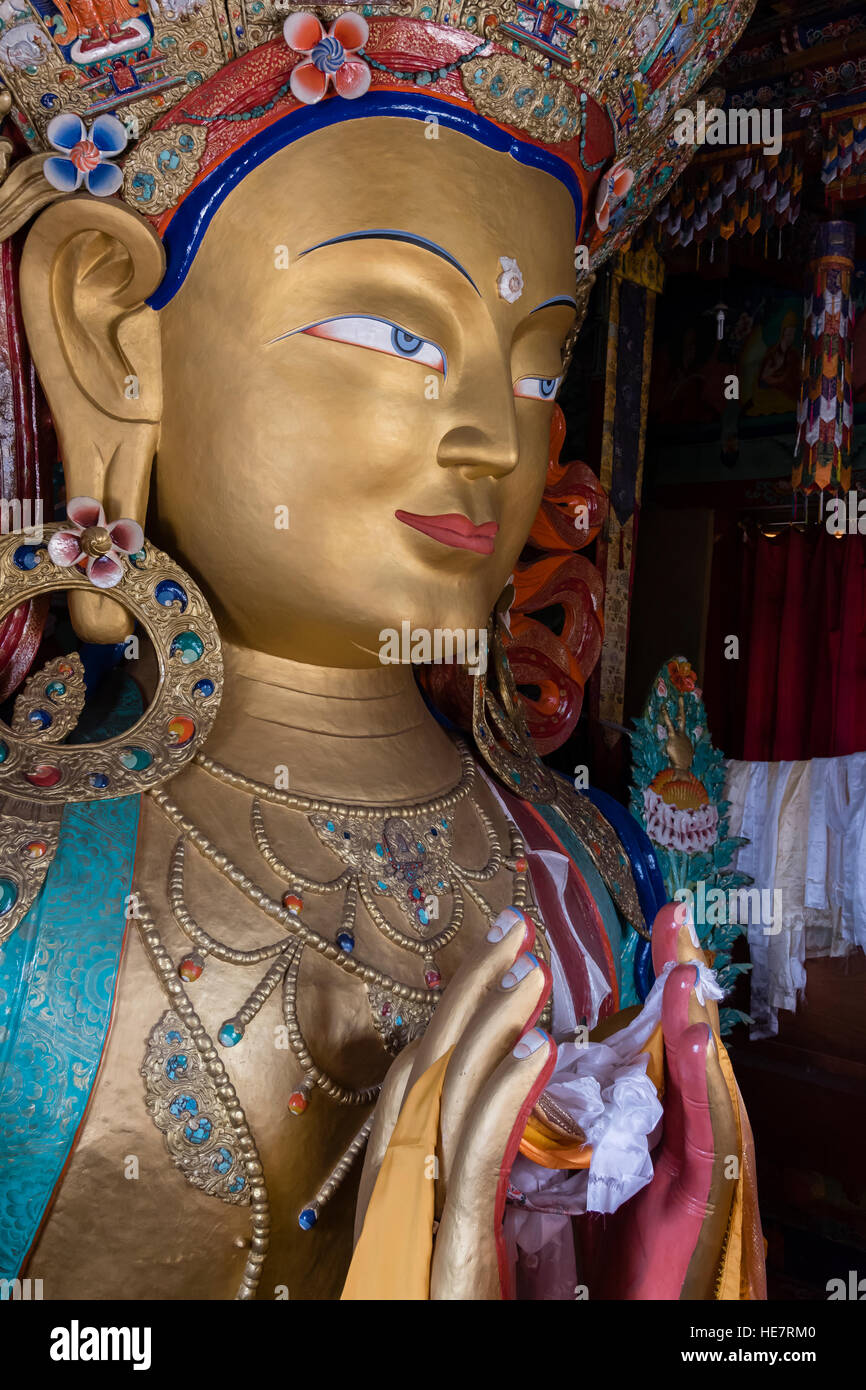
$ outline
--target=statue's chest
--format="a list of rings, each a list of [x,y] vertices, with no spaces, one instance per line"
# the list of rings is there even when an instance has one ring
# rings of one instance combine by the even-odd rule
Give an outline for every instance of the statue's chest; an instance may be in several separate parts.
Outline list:
[[[303,1075],[290,1048],[285,1046],[277,999],[270,998],[241,1044],[228,1051],[212,1037],[234,993],[231,972],[208,968],[193,1010],[185,990],[170,1001],[157,978],[138,932],[130,937],[121,970],[111,1034],[79,1139],[33,1256],[31,1273],[43,1279],[46,1297],[233,1298],[245,1286],[262,1298],[337,1296],[348,1264],[357,1173],[350,1173],[315,1229],[306,1229],[298,1222],[368,1116],[371,1106],[339,1105],[317,1089],[302,1114],[293,1113],[289,1103]],[[381,1053],[372,1079],[381,1079],[388,1061]],[[348,1028],[344,1040],[351,1055],[353,1036]]]
[[[396,817],[383,827],[325,816],[313,826],[320,859],[305,852],[294,857],[316,881],[340,880],[332,891],[315,892],[249,847],[248,821],[232,848],[245,882],[239,883],[189,843],[181,859],[171,825],[145,804],[136,857],[132,919],[118,983],[112,1028],[85,1122],[34,1258],[36,1271],[59,1296],[105,1297],[109,1287],[128,1297],[233,1298],[239,1291],[263,1297],[337,1297],[350,1257],[354,1201],[366,1123],[393,1055],[427,1026],[439,990],[486,927],[491,913],[513,900],[513,873],[499,863],[455,899],[448,817],[422,827]],[[255,898],[259,883],[269,903],[296,905],[306,936]],[[465,857],[484,867],[482,842]]]

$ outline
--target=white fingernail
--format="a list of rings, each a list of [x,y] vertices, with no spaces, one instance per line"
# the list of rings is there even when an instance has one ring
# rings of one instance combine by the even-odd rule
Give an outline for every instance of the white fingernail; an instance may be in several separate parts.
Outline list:
[[[520,956],[501,981],[502,988],[511,989],[530,973],[539,963],[537,957],[531,953],[527,952]]]
[[[547,1033],[540,1029],[534,1027],[520,1039],[513,1049],[513,1056],[518,1059],[525,1059],[539,1049],[548,1039]]]
[[[487,941],[493,943],[500,941],[518,922],[523,920],[523,916],[517,909],[510,907],[504,910],[496,917],[487,934]]]

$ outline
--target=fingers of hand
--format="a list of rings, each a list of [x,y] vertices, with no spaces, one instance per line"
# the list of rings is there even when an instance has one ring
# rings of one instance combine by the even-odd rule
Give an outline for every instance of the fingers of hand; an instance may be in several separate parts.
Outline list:
[[[516,1045],[523,1032],[538,1019],[550,992],[552,981],[548,968],[529,952],[521,955],[503,976],[498,985],[483,998],[478,1012],[462,1035],[448,1064],[440,1112],[440,1162],[437,1207],[441,1210],[446,1200],[448,1185],[462,1130],[480,1092],[506,1053]]]
[[[491,991],[497,988],[501,979],[522,952],[532,949],[535,933],[533,924],[526,914],[512,906],[499,914],[486,936],[463,962],[448,985],[419,1047],[407,1092],[422,1073],[455,1044],[478,1011],[482,999]]]
[[[501,1229],[508,1177],[530,1111],[555,1067],[556,1047],[552,1039],[538,1028],[525,1032],[481,1088],[461,1133],[442,1219],[437,1234],[431,1282],[431,1298],[469,1300],[501,1298],[504,1268]]]
[[[496,989],[522,952],[533,946],[535,931],[531,919],[518,909],[508,908],[498,915],[484,939],[462,965],[449,984],[423,1039],[408,1046],[393,1063],[387,1075],[376,1108],[373,1127],[367,1146],[356,1211],[355,1236],[357,1240],[378,1173],[405,1099],[417,1079],[455,1043],[489,991]]]
[[[705,952],[701,947],[694,926],[691,910],[686,902],[670,902],[660,909],[655,918],[652,930],[652,950],[653,966],[656,976],[660,976],[668,963],[674,961],[680,964],[693,962],[708,966],[709,962]],[[712,1008],[709,1015],[715,1031],[719,1031],[717,1010]]]
[[[739,1173],[740,1155],[739,1137],[731,1099],[724,1080],[712,1031],[707,1024],[692,1024],[682,1034],[672,1070],[681,1099],[683,1115],[683,1147],[678,1175],[672,1194],[677,1210],[698,1223],[695,1248],[683,1286],[682,1297],[709,1298]]]

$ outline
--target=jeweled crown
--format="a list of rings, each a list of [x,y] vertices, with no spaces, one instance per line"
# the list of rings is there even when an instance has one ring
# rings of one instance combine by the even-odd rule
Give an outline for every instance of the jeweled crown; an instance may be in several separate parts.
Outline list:
[[[40,164],[18,174],[18,210],[82,186],[98,196],[118,193],[162,230],[187,191],[240,143],[282,116],[322,101],[351,102],[409,89],[441,103],[465,108],[537,150],[546,150],[574,174],[583,211],[579,231],[595,266],[626,238],[693,153],[673,138],[673,114],[694,100],[710,73],[732,47],[751,13],[754,0],[531,0],[398,0],[393,3],[308,8],[285,0],[0,0],[0,77],[10,93],[12,117]],[[15,217],[0,211],[0,234],[8,234]]]

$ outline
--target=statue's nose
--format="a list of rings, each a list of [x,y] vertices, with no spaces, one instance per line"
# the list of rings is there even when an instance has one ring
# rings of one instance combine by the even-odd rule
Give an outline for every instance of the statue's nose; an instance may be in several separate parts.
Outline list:
[[[460,468],[469,479],[486,476],[503,477],[514,471],[519,459],[519,444],[512,397],[505,409],[500,411],[497,418],[483,423],[458,425],[447,432],[439,446],[438,461],[442,466]]]

